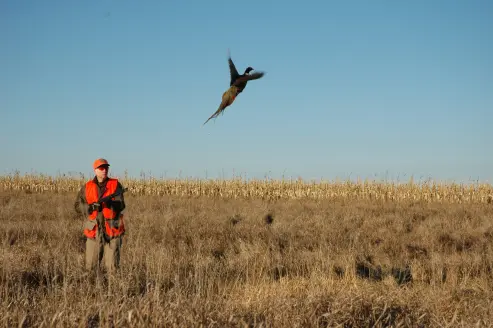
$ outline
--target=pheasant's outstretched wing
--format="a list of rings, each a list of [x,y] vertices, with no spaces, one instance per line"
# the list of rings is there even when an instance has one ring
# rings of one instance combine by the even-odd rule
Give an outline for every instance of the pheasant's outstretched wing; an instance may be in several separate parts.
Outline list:
[[[247,82],[247,81],[259,79],[265,75],[265,72],[256,72],[254,73],[242,76],[236,79],[233,84],[236,86],[241,83]]]
[[[230,72],[230,86],[232,86],[236,79],[240,76],[231,58],[230,52],[228,48],[228,61]]]

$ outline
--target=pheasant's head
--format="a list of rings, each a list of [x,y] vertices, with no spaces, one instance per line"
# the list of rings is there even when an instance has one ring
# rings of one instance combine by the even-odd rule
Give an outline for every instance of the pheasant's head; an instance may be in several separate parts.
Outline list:
[[[244,74],[247,75],[248,75],[250,71],[255,70],[251,67],[247,67]]]

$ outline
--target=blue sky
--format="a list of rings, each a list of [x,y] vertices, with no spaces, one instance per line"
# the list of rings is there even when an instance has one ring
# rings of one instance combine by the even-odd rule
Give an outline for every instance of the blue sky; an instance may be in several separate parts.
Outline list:
[[[126,171],[132,176],[177,177],[228,177],[241,175],[246,178],[279,177],[312,179],[385,178],[392,180],[427,179],[463,182],[478,181],[493,183],[493,63],[493,1],[240,1],[71,1],[35,1],[5,0],[0,2],[0,153],[0,174],[9,174],[15,170],[48,174],[79,172],[90,175],[92,162],[100,156],[109,159],[114,176]],[[228,47],[239,72],[249,66],[267,73],[262,79],[250,82],[245,90],[221,116],[202,125],[218,107],[223,92],[229,88]]]

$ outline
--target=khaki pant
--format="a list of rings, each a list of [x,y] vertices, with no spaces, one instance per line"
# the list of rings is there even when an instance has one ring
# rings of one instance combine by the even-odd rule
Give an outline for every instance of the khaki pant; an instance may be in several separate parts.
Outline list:
[[[120,261],[120,255],[123,235],[112,239],[108,242],[103,241],[103,245],[100,245],[100,239],[97,232],[95,239],[86,238],[86,242],[85,265],[87,270],[93,270],[96,266],[96,265],[100,266],[104,256],[104,264],[107,272],[112,272],[116,271],[119,267]]]

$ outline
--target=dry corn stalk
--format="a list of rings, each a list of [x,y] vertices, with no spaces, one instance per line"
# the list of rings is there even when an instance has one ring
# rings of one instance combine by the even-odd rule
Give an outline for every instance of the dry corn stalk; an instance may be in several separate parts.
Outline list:
[[[460,184],[452,183],[446,184],[431,182],[415,183],[412,179],[406,183],[379,182],[367,180],[354,182],[348,181],[332,181],[308,182],[300,179],[292,180],[254,179],[248,180],[240,178],[225,179],[156,179],[151,177],[138,179],[130,178],[121,179],[122,183],[128,188],[128,194],[139,195],[169,195],[195,197],[199,196],[233,198],[257,198],[270,200],[281,199],[301,199],[305,198],[322,200],[342,198],[352,200],[399,201],[414,201],[460,203],[485,203],[492,200],[493,194],[493,186],[489,184]],[[0,189],[7,190],[18,190],[36,193],[53,192],[59,193],[76,192],[87,179],[81,174],[78,178],[64,175],[55,177],[40,174],[21,176],[18,172],[12,175],[0,176]]]

